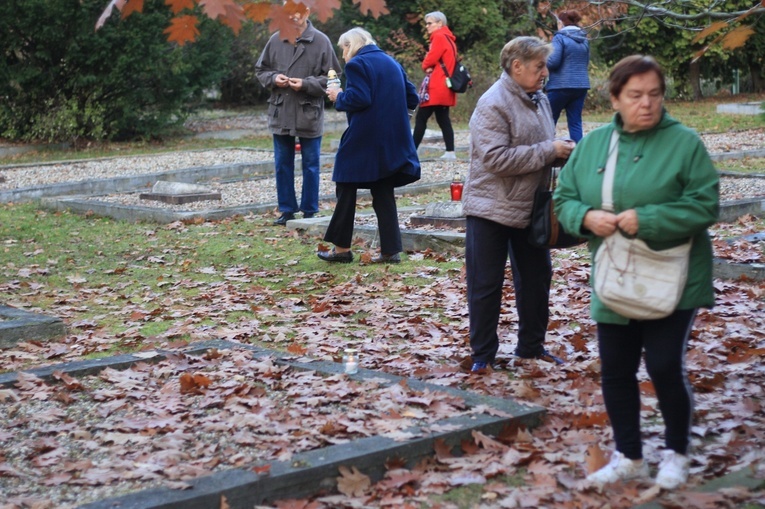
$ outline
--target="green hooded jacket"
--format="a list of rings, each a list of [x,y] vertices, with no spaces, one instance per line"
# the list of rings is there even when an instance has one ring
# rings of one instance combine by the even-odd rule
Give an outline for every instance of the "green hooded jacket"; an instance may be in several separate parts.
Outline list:
[[[694,237],[690,256],[688,279],[677,309],[712,307],[714,303],[712,247],[707,228],[717,221],[719,210],[719,177],[702,141],[694,131],[682,125],[664,111],[658,125],[648,130],[631,133],[623,132],[621,117],[616,113],[611,123],[591,132],[577,146],[560,174],[554,196],[555,212],[564,229],[589,238],[589,250],[593,256],[603,239],[582,228],[585,212],[602,207],[602,185],[611,135],[615,128],[620,134],[613,192],[614,209],[616,213],[634,208],[638,214],[639,228],[637,237],[645,241],[651,248],[659,250],[676,246]],[[626,324],[630,320],[606,308],[592,291],[591,300],[591,316],[598,323]]]

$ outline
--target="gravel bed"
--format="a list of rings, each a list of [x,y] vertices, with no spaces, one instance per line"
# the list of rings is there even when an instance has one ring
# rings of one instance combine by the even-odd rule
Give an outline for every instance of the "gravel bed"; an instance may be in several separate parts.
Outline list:
[[[6,182],[0,182],[0,189],[15,189],[59,183],[111,178],[116,177],[157,173],[188,168],[243,163],[256,163],[274,160],[273,152],[264,150],[232,149],[216,149],[218,150],[190,151],[141,156],[123,157],[32,165],[0,167],[0,175],[6,178]]]
[[[147,174],[186,168],[224,164],[261,162],[273,159],[273,152],[265,150],[231,149],[217,149],[215,150],[191,151],[132,157],[119,157],[82,161],[0,167],[0,176],[5,178],[4,182],[0,178],[0,189],[13,189],[57,183],[106,178],[121,176]],[[714,154],[765,148],[765,128],[719,134],[703,134],[702,138],[709,152]],[[469,131],[456,131],[455,136],[455,143],[458,148],[464,150],[469,146]],[[438,132],[434,137],[432,131],[424,141],[425,146],[440,148],[444,145]],[[558,129],[558,136],[566,136],[566,129]],[[587,124],[584,130],[591,130],[595,125]]]
[[[180,204],[172,204],[151,200],[140,199],[140,193],[125,193],[91,197],[86,200],[123,205],[172,210],[177,212],[186,211],[200,211],[276,202],[275,181],[272,177],[228,183],[214,182],[209,184],[210,189],[221,193],[221,200],[209,200]],[[744,178],[723,176],[720,180],[721,201],[729,201],[760,196],[765,197],[765,178]],[[467,172],[468,162],[423,162],[422,178],[417,184],[438,183],[448,184],[456,170]],[[329,173],[322,173],[320,183],[320,196],[334,196],[334,184]],[[302,178],[296,175],[296,189],[300,189]],[[444,200],[448,199],[444,193]]]
[[[125,157],[0,168],[0,176],[5,177],[5,182],[0,182],[0,189],[15,189],[64,182],[73,182],[88,179],[101,179],[120,176],[147,174],[193,167],[240,163],[254,163],[273,160],[273,152],[265,150],[229,149],[180,152],[145,156]],[[93,200],[123,205],[165,209],[177,211],[200,211],[276,202],[275,181],[269,177],[244,181],[230,182],[211,181],[207,183],[212,191],[221,192],[222,199],[195,202],[177,205],[151,200],[141,200],[138,193],[124,193],[88,198]],[[750,150],[765,147],[765,128],[730,133],[701,135],[710,153]],[[742,178],[723,176],[721,180],[721,199],[726,201],[765,195],[765,178]],[[454,162],[436,160],[423,160],[421,184],[448,182],[456,170],[466,174],[468,168],[467,158]],[[320,195],[333,197],[336,189],[331,181],[331,169],[325,167],[320,179]],[[459,149],[465,149],[469,144],[469,131],[456,131],[455,143]],[[424,139],[425,146],[436,147],[442,143],[439,132]],[[302,184],[298,163],[295,187],[299,190]],[[559,129],[558,135],[565,135],[565,129]],[[585,127],[590,130],[597,125],[590,124]]]
[[[208,183],[210,190],[221,193],[221,200],[210,200],[180,204],[170,204],[152,200],[145,200],[140,198],[140,193],[126,193],[92,197],[88,200],[131,206],[137,206],[164,209],[178,211],[198,211],[266,203],[273,203],[277,202],[275,178],[259,178],[245,181],[227,182],[212,182]],[[467,160],[457,161],[423,161],[422,166],[422,177],[416,184],[445,183],[450,182],[456,170],[463,173],[467,172],[468,166]],[[320,176],[319,196],[335,196],[335,186],[331,179],[331,171],[323,171]],[[295,187],[299,194],[302,183],[302,177],[299,170],[296,170]]]

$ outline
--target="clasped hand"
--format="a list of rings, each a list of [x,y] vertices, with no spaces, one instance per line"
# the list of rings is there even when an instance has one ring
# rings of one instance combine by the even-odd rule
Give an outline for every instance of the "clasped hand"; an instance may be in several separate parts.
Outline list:
[[[602,210],[591,210],[586,213],[583,220],[583,226],[594,234],[601,237],[607,237],[615,233],[618,228],[628,235],[633,236],[638,233],[639,222],[637,212],[633,209],[629,209],[617,214]]]
[[[289,87],[296,91],[301,90],[303,80],[299,78],[290,78],[283,74],[277,74],[274,80],[276,86],[280,88],[285,88]]]

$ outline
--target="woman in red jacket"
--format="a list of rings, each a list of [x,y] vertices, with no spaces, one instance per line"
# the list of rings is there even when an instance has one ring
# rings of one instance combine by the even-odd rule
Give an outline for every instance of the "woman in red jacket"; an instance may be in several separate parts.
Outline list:
[[[416,148],[420,145],[425,133],[427,122],[431,115],[435,113],[437,123],[441,129],[446,149],[442,159],[455,159],[454,146],[454,134],[449,115],[449,108],[456,105],[456,94],[447,86],[445,73],[443,67],[451,72],[455,65],[457,58],[455,37],[447,25],[446,15],[439,11],[429,13],[425,17],[425,24],[430,40],[430,48],[422,63],[422,67],[429,79],[427,90],[427,99],[421,102],[416,116],[413,136]]]

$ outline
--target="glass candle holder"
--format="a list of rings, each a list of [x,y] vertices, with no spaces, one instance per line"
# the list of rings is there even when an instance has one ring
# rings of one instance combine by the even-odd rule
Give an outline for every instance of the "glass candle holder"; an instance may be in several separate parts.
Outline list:
[[[461,201],[462,197],[463,187],[463,182],[453,182],[450,184],[451,200],[454,201]]]
[[[359,361],[358,360],[358,351],[355,349],[345,349],[343,358],[344,372],[347,374],[354,374],[358,372]]]

